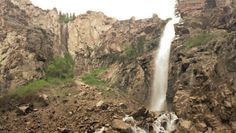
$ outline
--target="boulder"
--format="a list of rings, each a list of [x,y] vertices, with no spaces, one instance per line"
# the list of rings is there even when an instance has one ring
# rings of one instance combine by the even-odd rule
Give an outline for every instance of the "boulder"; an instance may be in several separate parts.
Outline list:
[[[112,122],[112,125],[111,125],[113,129],[115,129],[121,131],[128,131],[129,129],[130,127],[131,129],[131,126],[127,124],[123,121],[118,119],[114,119]]]
[[[149,111],[144,107],[139,108],[137,111],[136,111],[131,114],[131,117],[132,115],[135,119],[142,118],[140,117],[144,118],[148,117]]]
[[[101,100],[102,101],[99,101],[96,105],[97,108],[104,110],[105,110],[110,106],[108,104]]]
[[[42,97],[44,101],[48,101],[49,100],[48,95],[44,94],[40,95],[41,99]]]
[[[198,122],[195,126],[198,131],[205,132],[207,129],[208,131],[208,129],[207,125],[203,122],[199,123]]]
[[[123,109],[127,109],[129,107],[127,105],[123,103],[119,103],[119,107]]]
[[[233,132],[236,132],[236,121],[235,121],[231,123],[231,125]]]
[[[190,130],[192,123],[191,121],[186,120],[182,120],[181,122],[180,120],[179,127],[181,130],[182,131],[190,131]]]
[[[17,115],[25,115],[33,111],[34,111],[33,106],[34,105],[24,105],[17,107],[17,112],[16,110]]]
[[[57,130],[61,133],[71,133],[72,131],[71,130],[66,128],[62,128],[58,127]]]

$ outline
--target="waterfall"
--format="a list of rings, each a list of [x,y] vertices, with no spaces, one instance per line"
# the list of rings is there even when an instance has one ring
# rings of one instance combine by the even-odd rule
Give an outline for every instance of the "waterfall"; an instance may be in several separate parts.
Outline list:
[[[174,24],[178,22],[180,18],[172,17],[170,21],[166,24],[164,31],[161,38],[159,48],[156,55],[155,62],[155,70],[153,84],[151,96],[150,110],[155,111],[163,111],[167,108],[166,99],[166,95],[168,83],[168,73],[169,59],[171,44],[175,36],[175,33]]]
[[[175,31],[174,24],[178,23],[180,19],[179,17],[175,16],[175,10],[173,10],[172,14],[170,14],[170,18],[171,18],[167,23],[162,34],[159,47],[155,58],[155,68],[153,84],[151,92],[151,96],[150,101],[151,99],[149,110],[154,111],[162,111],[166,110],[167,109],[166,96],[168,85],[168,74],[169,62],[170,50],[172,42],[175,37]],[[131,127],[133,133],[149,133],[150,131],[154,133],[161,133],[159,132],[167,133],[174,132],[176,128],[176,126],[178,122],[178,117],[172,112],[167,112],[163,113],[162,114],[158,116],[156,120],[152,123],[150,127],[152,127],[151,129],[147,129],[141,128],[139,127],[135,124]],[[131,117],[127,116],[122,120],[125,121],[133,121],[134,124],[135,120]],[[164,0],[168,3],[169,2],[173,2],[173,0],[168,0],[170,1]],[[175,7],[176,6],[169,6],[174,9]],[[165,123],[165,126],[163,126],[163,123]]]
[[[155,60],[155,71],[154,75],[152,91],[151,96],[150,110],[155,111],[162,111],[166,109],[167,108],[166,101],[166,96],[168,81],[168,74],[169,60],[171,44],[175,36],[175,33],[174,24],[178,22],[179,19],[177,18],[172,18],[166,25],[160,41],[160,44],[159,49],[157,52]]]

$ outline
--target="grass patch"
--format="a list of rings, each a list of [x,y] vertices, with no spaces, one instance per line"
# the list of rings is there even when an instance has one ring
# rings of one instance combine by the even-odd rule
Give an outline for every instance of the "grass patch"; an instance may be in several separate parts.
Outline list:
[[[42,88],[43,88],[49,85],[49,83],[47,81],[43,80],[39,80],[31,82],[26,85],[24,85],[14,90],[13,95],[24,96],[26,96],[35,92]]]
[[[104,73],[107,69],[107,67],[100,67],[102,68],[97,68],[88,73],[84,74],[81,78],[83,82],[89,85],[95,86],[99,88],[104,87],[102,88],[106,87],[106,82],[99,77],[100,74]]]
[[[68,83],[72,81],[74,76],[74,61],[72,57],[71,57],[69,53],[67,53],[63,56],[65,57],[58,57],[56,58],[50,63],[45,67],[45,75],[44,79],[33,81],[26,84],[15,89],[11,92],[9,92],[13,95],[17,95],[22,97],[30,95],[44,88],[49,87],[61,85]]]
[[[191,37],[186,39],[184,43],[184,45],[188,48],[190,48],[203,45],[206,44],[214,38],[214,35],[211,33],[201,32]]]
[[[30,82],[27,84],[15,89],[15,90],[9,93],[12,95],[16,95],[22,97],[28,96],[35,93],[36,92],[44,88],[49,88],[62,85],[68,83],[72,82],[73,80],[73,78],[62,79],[56,78],[51,78],[47,79],[43,79]]]

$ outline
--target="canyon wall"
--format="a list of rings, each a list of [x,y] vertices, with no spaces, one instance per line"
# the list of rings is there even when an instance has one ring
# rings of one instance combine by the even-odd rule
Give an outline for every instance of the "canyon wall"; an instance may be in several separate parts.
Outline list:
[[[152,80],[152,72],[153,70],[151,66],[154,62],[154,57],[165,22],[160,20],[156,15],[149,19],[137,20],[133,17],[129,20],[118,21],[118,20],[106,16],[100,12],[94,12],[90,11],[85,14],[80,15],[73,21],[68,23],[69,34],[68,43],[68,48],[71,53],[76,59],[76,71],[78,75],[80,75],[93,69],[102,66],[109,67],[108,71],[103,77],[112,88],[118,88],[128,92],[131,95],[142,102],[147,99]]]
[[[44,67],[55,57],[61,56],[68,51],[74,58],[76,63],[75,72],[76,77],[79,77],[85,73],[99,67],[107,67],[108,71],[101,77],[107,82],[107,86],[123,90],[138,100],[144,102],[147,98],[152,82],[152,78],[154,59],[155,54],[163,28],[166,22],[161,20],[154,14],[152,18],[148,19],[137,20],[133,17],[129,20],[118,21],[114,18],[110,18],[100,12],[89,11],[76,17],[75,20],[72,20],[67,23],[59,21],[60,16],[56,9],[50,10],[43,10],[31,4],[30,0],[5,0],[1,2],[1,39],[1,62],[0,69],[2,74],[0,79],[1,85],[0,90],[6,90],[9,88],[14,88],[27,83],[44,77]]]
[[[235,54],[236,52],[236,26],[235,28],[236,20],[236,9],[231,5],[220,8],[210,8],[199,10],[194,13],[190,12],[182,16],[183,18],[181,24],[176,25],[176,31],[179,36],[173,43],[170,61],[168,99],[173,101],[173,109],[177,114],[180,117],[187,120],[191,123],[187,129],[182,127],[179,132],[234,132],[236,129],[235,125],[236,123],[236,58]]]
[[[45,63],[52,59],[54,55],[54,40],[55,34],[49,31],[33,25],[29,23],[30,17],[22,10],[17,6],[13,4],[7,0],[2,0],[0,6],[0,18],[1,22],[0,27],[0,54],[1,52],[0,61],[0,92],[9,88],[15,88],[28,82],[29,81],[35,80],[43,77],[43,67]]]
[[[223,8],[227,6],[230,6],[235,7],[236,1],[234,0],[178,0],[178,4],[177,9],[182,15],[188,14],[192,12],[196,12],[200,10],[215,8]]]
[[[63,30],[64,24],[59,22],[59,17],[60,17],[58,12],[57,9],[54,8],[53,10],[43,10],[40,8],[33,5],[30,0],[10,0],[14,5],[19,7],[21,10],[25,12],[25,13],[28,17],[28,23],[30,23],[30,24],[41,28],[47,30],[47,31],[52,33],[55,35],[53,39],[53,54],[54,52],[55,56],[59,56],[63,55],[63,54],[66,49],[66,45],[62,39],[63,39],[62,34],[61,34]]]

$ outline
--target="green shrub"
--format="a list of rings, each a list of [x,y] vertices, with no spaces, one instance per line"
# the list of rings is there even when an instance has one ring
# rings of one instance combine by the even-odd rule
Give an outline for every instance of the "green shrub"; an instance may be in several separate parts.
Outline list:
[[[137,43],[133,44],[127,44],[123,46],[125,46],[124,51],[124,57],[129,59],[133,59],[141,55],[145,52],[144,43],[145,45],[145,39],[144,37],[140,37],[140,39],[139,37]]]
[[[61,85],[72,81],[74,74],[74,61],[70,54],[68,53],[67,53],[63,56],[65,57],[58,57],[54,59],[51,63],[47,65],[45,69],[46,77],[43,79],[30,82],[29,83],[17,88],[12,92],[10,92],[14,95],[17,95],[23,97],[31,94],[43,88],[48,87]]]
[[[71,21],[75,20],[76,16],[74,13],[72,14],[65,13],[67,14],[59,12],[59,22],[62,23],[67,23]]]
[[[214,34],[203,32],[201,32],[185,40],[184,45],[188,48],[190,48],[206,44],[207,43],[212,40],[214,36],[212,35]]]
[[[99,75],[106,71],[108,69],[105,67],[100,67],[102,68],[97,68],[88,73],[85,74],[81,77],[82,81],[89,85],[97,86],[98,87],[104,87],[106,86],[106,82],[100,78],[99,79]]]
[[[135,59],[133,58],[137,57],[137,53],[135,48],[131,45],[126,45],[124,52],[124,56],[129,59]]]
[[[68,53],[63,57],[58,57],[53,60],[46,68],[45,71],[47,80],[49,78],[58,78],[60,79],[73,78],[74,74],[74,61],[70,54]]]
[[[139,55],[143,53],[144,51],[145,38],[144,37],[140,37],[139,39],[138,37],[138,41],[136,47],[136,53]]]

